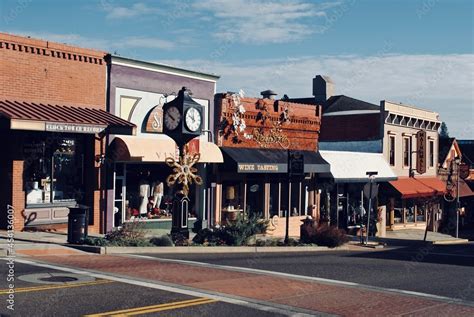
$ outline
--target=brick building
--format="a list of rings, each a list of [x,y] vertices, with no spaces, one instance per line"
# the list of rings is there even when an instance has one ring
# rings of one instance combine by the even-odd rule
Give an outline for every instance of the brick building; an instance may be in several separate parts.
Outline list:
[[[367,159],[358,158],[370,163],[368,153],[378,153],[385,166],[389,166],[392,176],[377,180],[380,184],[378,206],[385,206],[386,212],[379,210],[380,221],[392,230],[404,228],[426,228],[427,224],[432,230],[437,230],[437,222],[440,218],[440,198],[444,192],[445,185],[437,179],[438,153],[438,130],[440,123],[438,114],[431,111],[382,100],[380,106],[342,95],[333,96],[334,84],[327,76],[316,76],[313,80],[313,97],[300,99],[315,104],[323,104],[323,122],[320,138],[320,148],[325,159],[324,151],[337,151],[366,153]],[[336,198],[337,210],[332,208],[331,213],[340,219],[341,210],[344,219],[348,211],[355,209],[350,207],[350,195],[344,195],[343,200]],[[338,169],[337,160],[329,160],[332,175]],[[340,161],[341,169],[355,161],[355,155],[352,160],[348,154],[347,162]],[[364,164],[366,171],[377,171],[381,174],[376,165]],[[367,176],[359,180],[366,183]],[[341,197],[338,189],[335,197]],[[424,134],[417,134],[420,130]],[[417,135],[424,135],[418,139]]]
[[[81,203],[90,207],[89,222],[92,233],[101,231],[103,224],[102,214],[103,206],[103,166],[100,161],[105,147],[104,136],[111,132],[130,134],[134,133],[135,126],[106,112],[106,73],[105,52],[81,48],[40,40],[0,33],[0,145],[4,154],[0,159],[0,206],[13,206],[15,230],[22,230],[26,227],[60,228],[65,226],[70,205]],[[1,210],[0,226],[7,229],[7,210]]]
[[[291,215],[290,224],[290,235],[298,235],[301,222],[307,215],[319,219],[319,192],[316,186],[316,175],[329,171],[329,165],[321,157],[318,151],[318,138],[321,122],[321,107],[313,105],[292,103],[285,100],[273,100],[273,91],[264,91],[261,98],[244,98],[232,93],[223,93],[215,95],[216,117],[216,131],[217,143],[224,155],[224,164],[217,165],[212,180],[215,184],[215,213],[212,217],[214,223],[225,223],[226,219],[234,219],[239,212],[248,215],[258,215],[266,219],[272,219],[269,233],[279,237],[285,234],[285,220],[278,221],[279,217],[283,219],[288,211]],[[297,151],[304,156],[304,178],[289,180],[288,151]]]

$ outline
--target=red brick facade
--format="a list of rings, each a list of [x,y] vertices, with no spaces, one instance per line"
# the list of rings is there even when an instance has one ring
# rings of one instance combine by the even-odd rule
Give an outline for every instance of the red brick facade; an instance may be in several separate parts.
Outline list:
[[[64,105],[85,106],[91,108],[106,110],[106,71],[105,52],[75,47],[46,41],[27,38],[0,33],[0,98],[20,101],[39,102]],[[17,132],[8,131],[2,132],[0,143],[1,148],[10,150],[7,155],[0,159],[1,166],[0,171],[4,179],[0,182],[1,224],[5,228],[6,218],[6,205],[11,204],[15,211],[15,231],[23,230],[24,226],[25,194],[23,180],[23,172],[25,161],[18,144],[12,145],[5,137],[21,140]],[[99,232],[102,227],[101,211],[105,204],[101,199],[100,169],[94,161],[94,155],[102,153],[100,141],[92,141],[92,135],[89,144],[88,164],[85,168],[86,196],[85,203],[93,208],[90,232]],[[33,131],[27,133],[39,133]]]
[[[218,145],[225,147],[252,148],[285,149],[313,151],[318,151],[318,146],[319,132],[321,124],[321,107],[316,105],[311,105],[288,102],[282,100],[247,98],[241,98],[240,104],[246,111],[238,116],[245,121],[245,129],[236,132],[233,128],[233,115],[237,111],[235,103],[231,95],[227,94],[217,94],[215,99],[217,122],[221,122],[216,132]]]
[[[106,53],[98,51],[73,47],[41,40],[32,39],[0,33],[0,96],[5,99],[23,100],[61,104],[70,104],[105,109],[106,83],[106,64],[104,60]]]

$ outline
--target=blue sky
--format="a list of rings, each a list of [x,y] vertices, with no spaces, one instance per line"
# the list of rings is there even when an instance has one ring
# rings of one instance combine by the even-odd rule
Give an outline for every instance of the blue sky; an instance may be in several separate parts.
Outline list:
[[[344,94],[378,104],[383,99],[406,103],[440,112],[440,120],[446,121],[451,134],[461,138],[474,138],[474,109],[473,1],[451,0],[387,0],[383,1],[355,0],[325,1],[295,0],[291,1],[215,0],[121,1],[117,0],[77,1],[1,0],[0,5],[0,31],[101,49],[128,57],[165,63],[221,75],[217,90],[222,91],[244,89],[248,95],[257,95],[260,91],[270,88],[292,97],[311,96],[311,79],[317,74],[328,74],[336,83],[336,94]]]

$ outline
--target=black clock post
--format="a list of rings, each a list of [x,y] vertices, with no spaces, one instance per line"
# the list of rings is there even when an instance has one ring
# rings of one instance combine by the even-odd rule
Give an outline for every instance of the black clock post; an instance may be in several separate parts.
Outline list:
[[[172,158],[168,158],[166,162],[171,161],[174,165],[168,164],[181,172],[181,182],[178,176],[172,182],[168,182],[168,185],[173,185],[176,181],[183,184],[183,190],[175,191],[173,202],[172,215],[172,225],[171,234],[174,242],[180,237],[189,239],[188,219],[190,200],[188,196],[188,182],[187,178],[190,177],[191,167],[185,158],[186,154],[186,144],[192,139],[202,134],[202,121],[203,107],[191,98],[191,93],[186,87],[182,87],[178,94],[177,98],[163,105],[164,122],[163,127],[163,132],[174,140],[177,144],[179,148],[180,160],[176,161]],[[173,175],[169,176],[168,181]],[[186,184],[182,183],[184,179]],[[189,183],[193,183],[191,179]]]

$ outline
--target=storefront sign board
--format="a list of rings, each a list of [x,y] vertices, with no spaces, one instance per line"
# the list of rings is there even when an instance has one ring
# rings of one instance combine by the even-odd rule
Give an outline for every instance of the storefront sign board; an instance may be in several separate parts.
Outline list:
[[[150,113],[146,122],[145,131],[149,133],[162,133],[163,131],[163,115],[162,104],[155,106],[151,112]]]
[[[416,169],[417,173],[422,174],[426,173],[426,132],[423,130],[421,130],[417,132],[416,137],[417,143],[416,158],[417,156],[416,165]]]
[[[237,167],[238,173],[282,173],[286,172],[287,168],[286,164],[263,164],[265,163],[260,164],[244,163],[239,163]]]
[[[97,125],[72,124],[70,123],[63,123],[45,122],[45,131],[51,132],[72,133],[76,133],[93,134],[100,133],[104,131],[106,127],[105,126]]]

